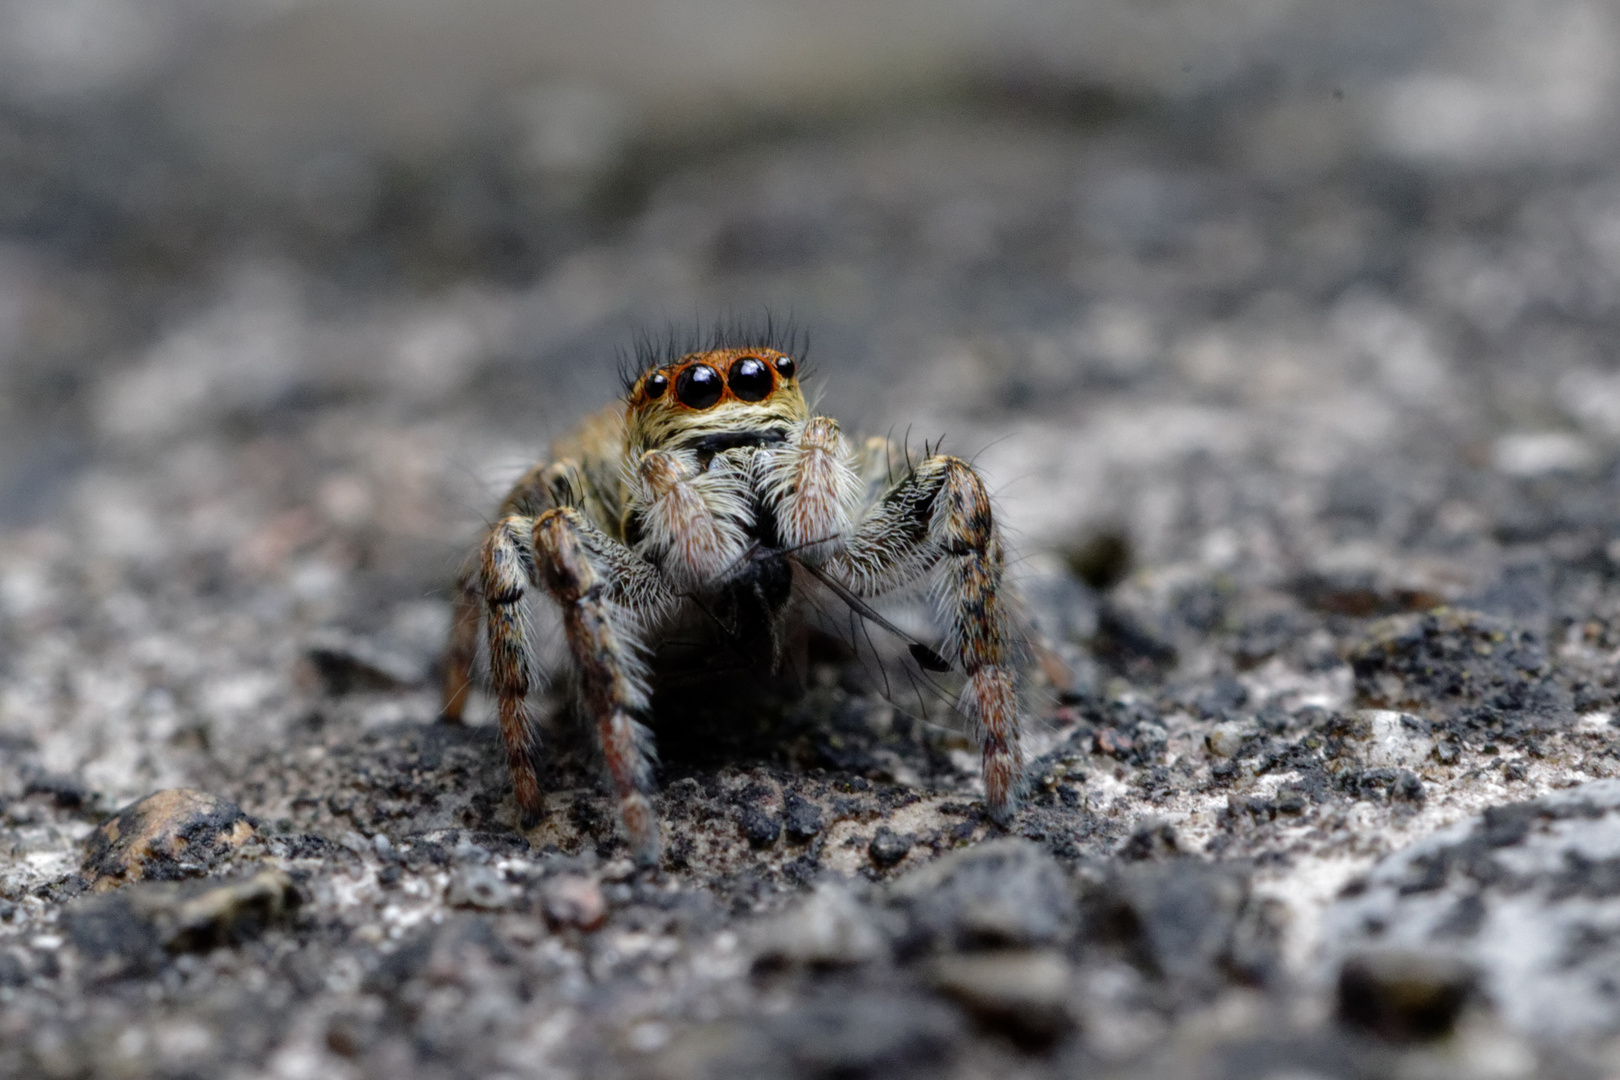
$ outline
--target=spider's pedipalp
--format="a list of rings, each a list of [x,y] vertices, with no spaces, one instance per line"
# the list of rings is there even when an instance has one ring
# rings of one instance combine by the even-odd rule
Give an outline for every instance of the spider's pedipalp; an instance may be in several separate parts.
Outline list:
[[[860,495],[860,481],[852,462],[852,455],[835,420],[817,416],[805,423],[797,439],[761,457],[764,464],[760,484],[764,501],[772,510],[778,538],[784,547],[795,551],[803,562],[820,562],[839,551],[850,528],[851,509]]]
[[[707,470],[698,469],[692,454],[649,450],[638,460],[632,483],[632,514],[624,530],[631,544],[685,589],[713,582],[738,561],[748,544],[739,524],[748,507],[744,478],[721,462]]]

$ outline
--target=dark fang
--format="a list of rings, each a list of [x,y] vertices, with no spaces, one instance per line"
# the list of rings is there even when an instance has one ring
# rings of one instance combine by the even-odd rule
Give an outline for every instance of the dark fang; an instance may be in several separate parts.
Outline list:
[[[944,673],[951,670],[951,665],[938,653],[922,643],[912,641],[907,648],[916,662],[925,670]]]
[[[678,401],[689,408],[700,410],[710,408],[719,402],[724,392],[724,383],[718,371],[706,364],[698,364],[687,368],[678,375],[675,385],[675,393]]]

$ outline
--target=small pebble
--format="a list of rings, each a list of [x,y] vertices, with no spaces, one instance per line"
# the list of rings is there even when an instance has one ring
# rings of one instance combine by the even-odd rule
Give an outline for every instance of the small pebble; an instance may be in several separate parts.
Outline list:
[[[1093,746],[1094,752],[1113,756],[1122,756],[1128,754],[1133,748],[1133,741],[1129,736],[1114,728],[1102,728],[1096,732],[1093,738]]]
[[[795,794],[788,794],[784,800],[785,822],[786,832],[789,840],[796,843],[806,843],[821,832],[824,826],[821,809],[818,805]]]
[[[1221,758],[1230,758],[1240,750],[1244,740],[1243,728],[1240,724],[1227,722],[1216,725],[1206,737],[1206,747],[1211,755]]]
[[[446,901],[452,906],[472,907],[489,910],[498,910],[510,906],[515,896],[515,889],[506,882],[499,872],[489,866],[475,864],[458,868],[452,876]]]
[[[781,832],[781,823],[778,818],[755,807],[747,807],[739,815],[739,824],[745,837],[751,846],[758,848],[768,847],[775,843]]]
[[[252,822],[236,804],[201,790],[178,788],[159,791],[127,807],[96,829],[87,840],[82,872],[91,880],[93,891],[104,892],[141,879],[165,880],[202,873],[210,863],[241,847],[257,834]]]
[[[897,834],[886,826],[880,826],[869,845],[868,852],[873,863],[880,867],[890,867],[904,859],[911,849],[913,842],[911,836]]]
[[[606,920],[606,902],[599,886],[589,878],[576,875],[562,875],[547,883],[544,891],[542,905],[547,918],[556,926],[566,926],[588,931],[598,929]]]
[[[763,925],[757,937],[756,955],[762,961],[825,967],[850,966],[880,958],[887,954],[887,945],[869,910],[842,887],[834,884],[822,884],[804,903]]]
[[[991,952],[942,956],[932,967],[931,979],[936,987],[988,1024],[1005,1029],[1016,1038],[1052,1039],[1072,1026],[1073,1020],[1067,1008],[1071,977],[1070,966],[1061,954],[1047,950],[999,950]]]
[[[905,874],[889,887],[891,902],[906,909],[917,937],[946,947],[969,948],[1048,945],[1068,938],[1077,908],[1066,874],[1049,855],[1026,840],[1008,838],[991,840],[947,855]]]
[[[1449,1034],[1476,985],[1476,973],[1463,959],[1444,954],[1392,949],[1364,953],[1347,959],[1341,968],[1337,987],[1339,1019],[1348,1024],[1400,1042],[1438,1038]]]

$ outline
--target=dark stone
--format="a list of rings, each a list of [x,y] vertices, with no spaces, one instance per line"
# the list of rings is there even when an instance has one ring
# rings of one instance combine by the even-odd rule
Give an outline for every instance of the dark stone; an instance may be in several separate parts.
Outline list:
[[[353,693],[396,690],[408,687],[417,680],[398,659],[380,653],[365,642],[333,639],[312,645],[306,649],[305,659],[327,695],[340,696]]]
[[[1484,845],[1491,848],[1505,847],[1518,843],[1528,835],[1531,827],[1538,819],[1551,816],[1542,805],[1535,802],[1521,803],[1489,807],[1482,813],[1480,823],[1475,830],[1475,834]]]
[[[16,950],[7,950],[0,953],[0,987],[20,987],[28,982],[32,974],[31,965],[25,962],[26,954]]]
[[[82,784],[72,778],[46,774],[31,777],[24,789],[25,795],[45,794],[49,796],[57,808],[75,810],[84,807],[91,801],[92,797]]]
[[[1091,589],[1104,592],[1124,580],[1130,570],[1132,559],[1129,537],[1117,530],[1104,530],[1087,537],[1064,554],[1065,561],[1071,571]]]
[[[1425,800],[1425,792],[1421,780],[1411,771],[1386,768],[1360,770],[1352,769],[1339,773],[1336,778],[1336,785],[1340,791],[1358,800],[1373,800],[1402,801],[1419,804]]]
[[[1148,822],[1138,827],[1120,848],[1118,854],[1121,859],[1129,861],[1155,860],[1173,857],[1180,854],[1180,843],[1174,828],[1166,822]]]
[[[821,832],[824,826],[822,812],[820,806],[794,793],[788,793],[784,799],[784,808],[785,830],[789,840],[796,843],[806,843]],[[865,783],[863,779],[861,790],[865,790]]]
[[[896,864],[905,858],[912,848],[913,838],[908,835],[895,834],[888,826],[880,826],[868,846],[868,853],[873,863],[880,867],[888,867]]]
[[[775,843],[782,830],[781,821],[775,816],[755,807],[750,806],[743,809],[739,814],[739,824],[745,837],[751,846],[758,848],[768,847]]]
[[[1484,922],[1486,909],[1482,896],[1476,891],[1461,897],[1452,908],[1436,926],[1434,933],[1436,938],[1445,939],[1450,938],[1461,939],[1470,938],[1477,934]]]
[[[948,855],[906,875],[891,885],[890,900],[907,912],[909,927],[903,946],[914,949],[936,946],[960,948],[1043,945],[1065,940],[1072,934],[1076,907],[1070,887],[1058,865],[1037,847],[1023,840],[995,840]]]
[[[153,974],[168,961],[162,934],[154,924],[138,914],[129,894],[114,894],[106,897],[87,897],[68,907],[63,914],[68,939],[85,960],[87,972],[92,979],[112,979]]]
[[[1455,957],[1417,952],[1389,950],[1369,952],[1350,957],[1342,964],[1337,986],[1339,1020],[1345,1023],[1395,1041],[1425,1040],[1443,1037],[1453,1031],[1457,1018],[1475,990],[1477,976],[1469,965]]]
[[[1620,858],[1591,859],[1574,850],[1566,850],[1563,854],[1564,866],[1552,877],[1549,899],[1560,900],[1577,896],[1593,899],[1604,899],[1620,896]]]
[[[1251,899],[1246,878],[1232,869],[1184,858],[1123,866],[1084,896],[1086,938],[1122,952],[1142,969],[1181,990],[1202,994],[1215,990],[1236,974],[1245,981],[1263,982],[1276,963],[1277,934],[1264,907]]]

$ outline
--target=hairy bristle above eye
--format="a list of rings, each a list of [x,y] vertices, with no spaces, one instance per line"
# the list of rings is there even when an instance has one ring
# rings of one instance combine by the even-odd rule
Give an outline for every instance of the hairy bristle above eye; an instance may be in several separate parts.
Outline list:
[[[642,328],[633,337],[633,354],[620,357],[620,376],[627,394],[633,391],[641,375],[652,369],[668,365],[691,353],[751,347],[772,350],[792,356],[798,362],[801,378],[804,372],[803,364],[810,345],[809,333],[800,328],[791,315],[780,319],[768,311],[755,318],[732,317],[707,325],[697,322],[683,327],[670,324],[661,335]]]

